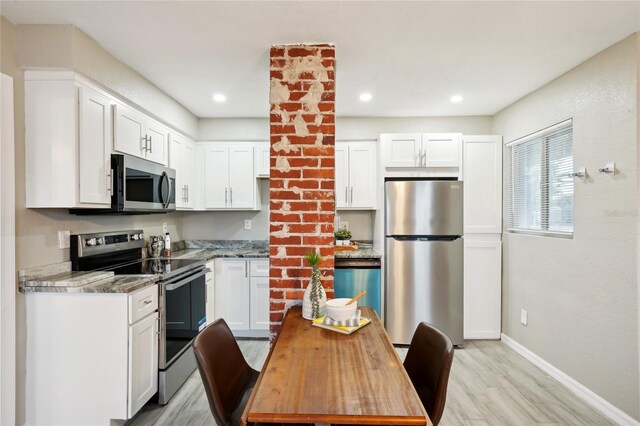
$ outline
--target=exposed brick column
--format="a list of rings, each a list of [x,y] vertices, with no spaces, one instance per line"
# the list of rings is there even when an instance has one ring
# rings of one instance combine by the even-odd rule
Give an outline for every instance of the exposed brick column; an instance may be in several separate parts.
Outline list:
[[[285,312],[292,305],[301,304],[304,291],[310,280],[311,269],[303,258],[309,250],[318,249],[323,259],[321,266],[323,288],[327,290],[328,297],[333,297],[334,237],[335,196],[334,192],[335,166],[334,147],[335,117],[335,47],[330,44],[309,45],[273,45],[270,51],[270,136],[271,143],[270,204],[270,331],[271,339],[277,334]]]

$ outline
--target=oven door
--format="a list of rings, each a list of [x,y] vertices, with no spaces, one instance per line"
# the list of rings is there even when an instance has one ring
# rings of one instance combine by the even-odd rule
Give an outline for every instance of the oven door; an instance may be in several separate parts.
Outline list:
[[[116,188],[117,210],[121,212],[159,212],[172,211],[176,209],[175,200],[175,170],[143,159],[115,153],[112,157],[112,164],[116,172]]]
[[[198,271],[182,277],[160,283],[160,330],[159,363],[160,370],[169,366],[190,346],[191,342],[206,325],[206,290],[205,279],[206,269],[199,269]]]

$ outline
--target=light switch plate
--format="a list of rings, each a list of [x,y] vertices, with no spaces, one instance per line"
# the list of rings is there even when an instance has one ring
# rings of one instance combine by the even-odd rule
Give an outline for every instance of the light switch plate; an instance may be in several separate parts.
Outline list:
[[[344,228],[349,229],[349,222],[347,221],[342,221],[341,224],[341,228]]]
[[[162,235],[166,235],[167,231],[168,232],[167,224],[168,223],[164,222],[162,224]]]
[[[528,322],[528,313],[526,310],[522,309],[521,310],[521,317],[520,322],[524,325],[526,326]]]
[[[246,230],[250,230],[252,227],[252,221],[249,219],[245,219],[244,222],[244,229]]]
[[[65,249],[70,248],[70,235],[71,235],[69,230],[64,230],[66,231],[58,231],[58,237],[59,249]]]

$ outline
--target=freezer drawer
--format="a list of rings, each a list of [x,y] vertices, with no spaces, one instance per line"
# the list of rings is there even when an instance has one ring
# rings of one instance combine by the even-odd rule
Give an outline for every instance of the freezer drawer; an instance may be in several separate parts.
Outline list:
[[[463,235],[463,182],[446,180],[414,180],[412,181],[385,181],[385,218],[386,226],[385,235],[390,236],[403,235],[426,236]]]
[[[454,345],[463,345],[463,238],[447,241],[437,241],[421,239],[405,240],[386,238],[385,309],[386,327],[393,344],[409,344],[417,325],[424,321],[438,328],[450,338]]]

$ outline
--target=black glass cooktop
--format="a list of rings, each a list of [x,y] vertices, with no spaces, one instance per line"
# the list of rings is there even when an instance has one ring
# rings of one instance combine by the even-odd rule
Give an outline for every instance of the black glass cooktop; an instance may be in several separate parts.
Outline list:
[[[203,260],[187,259],[170,259],[144,259],[143,260],[131,263],[117,265],[107,269],[114,272],[116,275],[133,274],[159,274],[167,276],[179,274],[188,270],[196,267],[200,264],[204,264]]]

